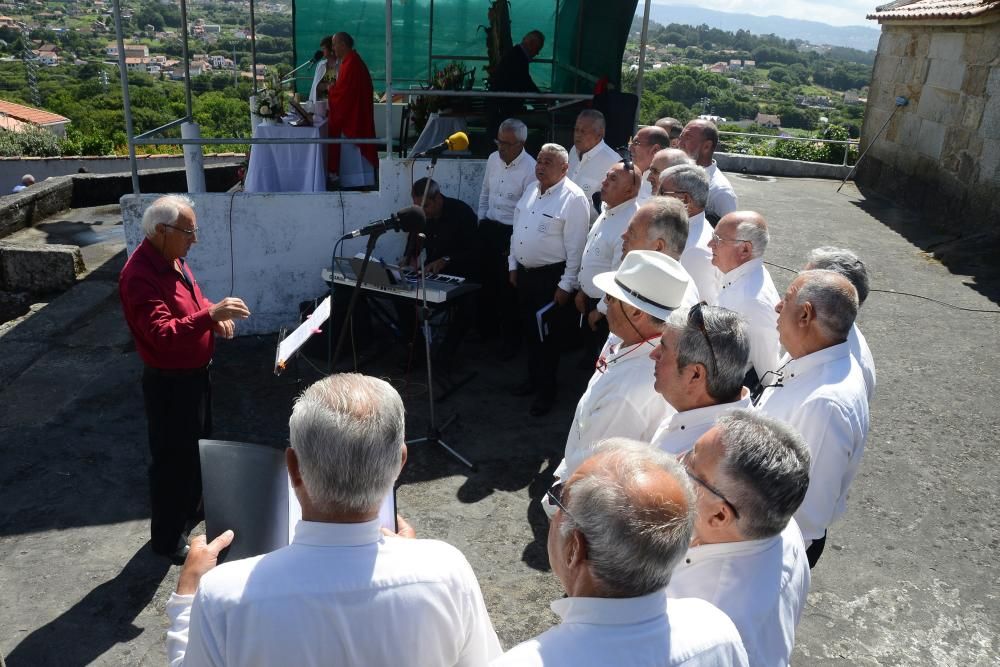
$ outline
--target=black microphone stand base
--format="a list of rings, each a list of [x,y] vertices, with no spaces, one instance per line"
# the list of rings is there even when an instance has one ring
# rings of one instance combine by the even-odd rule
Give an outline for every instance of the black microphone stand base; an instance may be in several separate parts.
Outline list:
[[[429,424],[427,436],[406,441],[407,446],[425,443],[439,446],[456,459],[474,472],[478,470],[477,466],[471,462],[443,441],[440,434],[449,426],[456,421],[458,415],[453,415],[437,428],[433,423]]]

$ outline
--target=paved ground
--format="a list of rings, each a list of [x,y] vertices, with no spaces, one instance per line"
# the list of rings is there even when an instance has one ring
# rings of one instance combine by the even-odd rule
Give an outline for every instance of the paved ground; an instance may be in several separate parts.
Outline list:
[[[953,310],[925,300],[876,291],[862,311],[861,322],[880,371],[868,448],[845,519],[832,530],[798,634],[798,665],[992,665],[1000,662],[997,549],[1000,535],[997,448],[1000,432],[995,383],[1000,366],[996,352],[1000,315]],[[144,425],[138,382],[140,366],[120,316],[114,278],[123,260],[120,253],[72,289],[15,326],[0,327],[0,651],[10,665],[163,664],[164,606],[177,574],[148,551]],[[493,619],[505,647],[532,636],[555,622],[547,604],[561,593],[547,566],[544,544],[545,519],[537,503],[561,451],[575,398],[566,390],[562,407],[541,421],[526,416],[527,401],[506,395],[518,366],[493,364],[488,344],[470,344],[465,365],[480,372],[466,389],[439,406],[439,414],[461,416],[446,434],[448,442],[481,464],[478,473],[470,473],[434,448],[413,447],[399,493],[399,505],[423,536],[447,540],[464,551],[478,574]],[[921,227],[915,215],[861,195],[851,185],[838,195],[835,182],[738,177],[733,180],[743,205],[764,212],[773,227],[768,260],[798,268],[808,248],[830,243],[855,247],[870,263],[875,288],[920,294],[969,308],[996,310],[1000,299],[995,246],[960,253],[955,231]],[[220,345],[215,373],[217,437],[280,444],[287,440],[287,417],[294,394],[319,374],[303,363],[279,378],[270,374],[274,337],[251,337]],[[381,354],[365,371],[391,377],[407,398],[409,435],[419,436],[426,430],[426,388],[418,371],[405,378],[396,370],[392,353]],[[112,222],[111,212],[90,210],[59,217],[52,228],[75,233]],[[586,378],[569,363],[563,369],[567,386]],[[775,280],[783,290],[791,274],[772,266]],[[925,251],[933,248],[943,253],[951,271]],[[115,234],[106,235],[104,250],[114,250]]]

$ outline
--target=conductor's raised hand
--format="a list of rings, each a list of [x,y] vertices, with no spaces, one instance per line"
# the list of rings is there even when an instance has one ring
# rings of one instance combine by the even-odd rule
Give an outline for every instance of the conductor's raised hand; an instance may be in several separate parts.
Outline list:
[[[226,297],[211,307],[210,314],[213,321],[218,322],[236,319],[245,319],[250,316],[250,312],[243,300],[236,297]]]

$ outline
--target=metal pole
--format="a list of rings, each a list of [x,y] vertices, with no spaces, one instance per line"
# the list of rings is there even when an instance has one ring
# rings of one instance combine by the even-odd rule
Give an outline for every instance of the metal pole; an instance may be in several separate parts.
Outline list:
[[[635,125],[638,126],[641,107],[641,101],[643,90],[645,59],[647,44],[648,27],[650,11],[651,0],[645,0],[644,11],[640,42],[640,49],[637,78],[636,83],[636,94],[638,99],[638,103],[636,108]]]
[[[130,100],[123,34],[122,33],[120,0],[113,0],[113,8],[118,50],[119,71],[123,94],[124,113],[128,143],[133,194],[140,194],[140,191],[134,141],[134,131]]]
[[[903,106],[907,106],[909,102],[908,98],[901,96],[897,96],[895,102],[896,105],[892,112],[865,150],[860,155],[858,159],[835,192],[839,193],[841,189],[856,171],[858,166],[881,135],[891,121],[897,111]]]
[[[182,29],[182,54],[185,85],[186,116],[188,120],[192,120],[193,110],[190,80],[188,29],[186,5],[186,0],[181,0],[180,5]]]
[[[255,95],[258,90],[257,86],[256,71],[257,60],[256,59],[256,43],[255,20],[255,5],[254,0],[250,0],[251,39],[251,60],[252,89]]]
[[[385,88],[386,92],[385,115],[385,126],[386,148],[387,157],[391,160],[392,154],[392,43],[392,0],[386,0],[385,21],[385,42],[386,46],[385,55]]]
[[[429,9],[428,42],[428,80],[433,80],[433,40],[434,18],[434,0],[430,0]]]

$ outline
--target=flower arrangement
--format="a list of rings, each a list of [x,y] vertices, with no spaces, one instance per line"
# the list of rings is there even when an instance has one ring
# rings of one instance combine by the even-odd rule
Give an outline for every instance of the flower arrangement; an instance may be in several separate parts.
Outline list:
[[[272,74],[264,86],[257,93],[255,101],[255,107],[252,111],[258,116],[271,119],[279,118],[284,114],[285,108],[285,91],[281,89],[280,79],[276,74]]]
[[[470,88],[473,82],[475,70],[467,71],[459,61],[453,61],[432,73],[429,88],[433,90],[464,90]],[[434,97],[419,97],[411,107],[414,117],[414,123],[418,130],[424,126],[430,113],[454,106],[455,100],[436,96]]]

